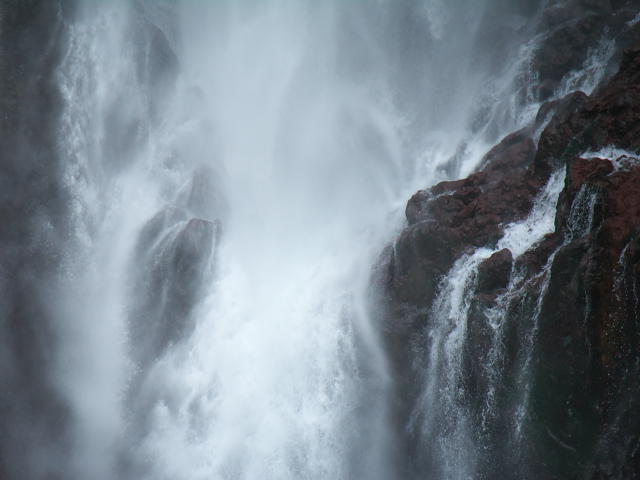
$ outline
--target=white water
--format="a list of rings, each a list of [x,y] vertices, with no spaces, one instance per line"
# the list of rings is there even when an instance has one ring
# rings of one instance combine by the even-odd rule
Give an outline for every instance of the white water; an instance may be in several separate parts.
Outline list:
[[[473,131],[469,123],[482,92],[509,91],[521,58],[498,79],[470,67],[476,30],[484,5],[447,7],[442,1],[427,2],[412,21],[424,31],[430,56],[397,58],[403,26],[391,5],[276,1],[268,4],[256,2],[186,2],[182,5],[144,2],[137,8],[118,2],[84,5],[75,24],[69,26],[69,46],[58,77],[65,104],[60,143],[65,162],[64,180],[73,196],[73,229],[59,301],[60,335],[64,343],[55,359],[59,372],[56,384],[69,403],[74,421],[67,478],[286,479],[394,478],[386,414],[387,371],[376,328],[370,321],[367,285],[376,256],[402,225],[405,200],[420,187],[471,171],[490,144],[525,121],[511,100],[495,106],[489,130]],[[193,310],[178,316],[186,325],[160,347],[153,343],[162,320],[137,307],[140,298],[166,299],[173,272],[164,264],[194,217],[221,221],[220,244],[202,243],[205,258],[215,258],[214,276],[204,275]],[[153,32],[159,27],[177,58],[176,74],[154,66]],[[158,238],[145,244],[145,224],[158,213],[165,219]],[[403,68],[418,62],[421,78],[403,78]],[[192,203],[190,193],[201,180],[206,186],[200,202]],[[139,353],[139,331],[156,349]],[[156,271],[164,272],[157,285],[153,279]]]
[[[620,171],[626,171],[635,166],[639,162],[639,157],[637,153],[621,149],[613,145],[611,145],[596,151],[591,151],[583,152],[579,157],[587,159],[592,159],[597,158],[609,160],[611,162],[615,172]]]
[[[581,68],[566,75],[562,80],[556,90],[553,97],[559,99],[574,91],[581,91],[590,96],[603,79],[607,71],[606,67],[615,52],[616,41],[611,36],[608,31],[606,31],[596,47],[589,50],[584,63]]]
[[[474,479],[481,446],[474,443],[474,434],[471,430],[473,422],[465,398],[463,356],[466,343],[470,309],[476,282],[479,265],[493,254],[504,249],[510,250],[514,260],[535,246],[545,235],[554,231],[554,221],[558,197],[564,185],[565,171],[559,170],[554,173],[536,200],[528,217],[505,227],[503,236],[494,249],[480,248],[469,255],[462,256],[443,279],[431,311],[426,333],[428,357],[425,361],[424,388],[414,416],[421,419],[417,427],[424,442],[434,450],[436,469],[446,479]],[[513,270],[507,290],[495,303],[499,306],[487,315],[491,332],[492,345],[485,366],[489,380],[482,422],[488,421],[488,416],[496,416],[493,396],[501,377],[500,363],[502,354],[503,329],[508,303],[518,285],[518,277]],[[530,355],[535,339],[535,320],[528,342]],[[520,404],[526,412],[526,396]],[[517,417],[515,428],[519,427],[522,419]],[[529,370],[524,366],[523,375]]]

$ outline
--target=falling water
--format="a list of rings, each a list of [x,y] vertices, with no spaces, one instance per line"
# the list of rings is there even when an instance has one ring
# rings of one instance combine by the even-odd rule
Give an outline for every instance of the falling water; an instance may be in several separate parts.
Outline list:
[[[526,219],[507,226],[503,236],[494,249],[480,248],[471,254],[462,256],[443,279],[427,323],[425,335],[427,357],[422,397],[417,405],[415,415],[422,441],[431,445],[428,455],[433,457],[428,468],[439,478],[456,479],[477,479],[478,471],[477,463],[481,447],[474,440],[479,432],[473,432],[474,424],[466,386],[464,359],[470,318],[470,308],[474,299],[479,265],[493,254],[505,249],[516,259],[538,243],[547,234],[553,231],[553,222],[557,200],[564,183],[564,171],[557,171],[551,177],[546,187],[536,200],[533,209]],[[496,414],[495,393],[502,378],[501,360],[504,337],[504,324],[510,301],[519,294],[522,287],[518,272],[512,271],[508,287],[496,302],[496,307],[487,314],[492,344],[487,358],[483,365],[489,380],[482,414],[484,427]],[[535,314],[529,337],[529,349],[525,348],[530,354],[535,334]],[[517,405],[526,409],[526,398]],[[518,422],[516,418],[514,422],[518,429]],[[523,372],[528,370],[525,365]]]
[[[500,136],[529,122],[532,110],[514,82],[526,66],[520,38],[527,10],[515,4],[504,18],[497,14],[504,6],[487,2],[326,2],[277,0],[272,2],[80,2],[74,14],[63,17],[64,46],[55,77],[62,102],[57,144],[62,167],[59,181],[68,196],[69,235],[62,250],[60,274],[54,280],[53,328],[59,341],[52,355],[51,383],[70,413],[64,423],[64,458],[50,458],[40,469],[62,478],[243,479],[396,479],[387,410],[388,370],[370,309],[369,277],[377,255],[402,225],[403,203],[417,188],[470,172]],[[445,289],[439,305],[460,316],[466,307],[463,297],[477,263],[491,252],[482,250],[456,264],[459,280]],[[498,22],[513,56],[483,51],[483,35]],[[432,355],[449,355],[464,336],[463,323],[439,334],[448,338],[444,351],[434,349]],[[522,225],[514,225],[500,245],[520,254]],[[546,232],[548,213],[534,210],[531,221]],[[557,190],[558,177],[553,177],[547,197]]]

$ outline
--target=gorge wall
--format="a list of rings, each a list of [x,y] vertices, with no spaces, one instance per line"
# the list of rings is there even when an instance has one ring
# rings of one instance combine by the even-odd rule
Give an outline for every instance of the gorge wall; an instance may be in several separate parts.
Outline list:
[[[637,381],[640,365],[639,257],[640,223],[640,50],[637,7],[631,2],[559,2],[545,6],[538,27],[550,31],[533,58],[539,97],[544,102],[584,60],[598,33],[609,29],[616,43],[604,78],[590,95],[575,90],[543,103],[533,123],[507,136],[486,154],[477,172],[463,179],[443,182],[415,194],[406,205],[408,225],[388,251],[377,275],[388,302],[385,325],[397,391],[394,409],[399,438],[407,452],[408,475],[429,471],[434,478],[631,479],[640,477],[640,399]]]

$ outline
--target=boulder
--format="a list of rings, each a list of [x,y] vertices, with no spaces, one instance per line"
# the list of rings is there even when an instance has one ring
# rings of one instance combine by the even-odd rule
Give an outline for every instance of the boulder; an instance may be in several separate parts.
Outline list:
[[[513,263],[513,257],[510,250],[506,249],[502,249],[494,254],[479,265],[477,276],[477,291],[481,293],[490,293],[507,287],[509,280]]]
[[[130,315],[131,351],[140,368],[144,368],[171,346],[189,334],[194,325],[191,313],[212,275],[220,227],[218,223],[195,218],[188,218],[183,210],[168,207],[151,218],[140,234],[135,252],[138,269],[133,276],[131,287],[134,307]]]

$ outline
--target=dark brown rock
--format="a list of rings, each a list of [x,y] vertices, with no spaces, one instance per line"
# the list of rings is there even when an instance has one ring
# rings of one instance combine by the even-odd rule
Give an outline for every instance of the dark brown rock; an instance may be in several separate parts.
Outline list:
[[[546,173],[550,172],[552,168],[559,166],[565,152],[571,144],[570,139],[582,128],[583,123],[570,123],[569,120],[574,113],[582,109],[586,103],[588,98],[583,92],[575,92],[558,101],[547,105],[543,105],[536,121],[542,121],[542,115],[546,116],[549,110],[554,111],[553,116],[543,131],[539,140],[535,161],[536,170]],[[575,150],[574,154],[579,153]]]
[[[513,262],[513,257],[510,250],[506,249],[502,249],[481,263],[478,269],[477,278],[477,291],[481,293],[489,293],[501,289],[506,288],[508,284]]]
[[[469,247],[490,246],[495,244],[503,234],[503,225],[522,218],[530,211],[534,197],[542,184],[542,179],[526,172],[534,157],[535,147],[527,131],[523,130],[507,136],[483,158],[483,170],[462,180],[442,182],[427,190],[417,192],[408,202],[406,212],[409,226],[397,241],[394,252],[393,271],[389,285],[396,301],[419,305],[428,305],[432,300],[440,277],[448,272],[456,258]]]
[[[629,161],[624,168],[615,168],[611,160],[582,155],[609,146],[640,152],[640,45],[624,52],[619,71],[590,97],[578,92],[541,107],[535,127],[545,126],[536,151],[527,129],[508,136],[484,157],[480,171],[464,179],[442,183],[414,195],[407,205],[408,226],[397,241],[390,257],[386,288],[396,312],[410,312],[410,321],[392,319],[387,339],[397,354],[390,353],[394,368],[408,370],[413,358],[408,348],[423,331],[442,279],[461,255],[483,245],[495,247],[506,224],[524,218],[531,209],[532,202],[553,169],[566,168],[565,184],[557,205],[555,231],[515,260],[507,249],[495,253],[479,265],[476,289],[470,294],[461,378],[472,419],[483,418],[483,395],[492,379],[483,366],[488,359],[494,332],[489,321],[491,312],[501,307],[504,348],[504,379],[496,394],[505,413],[517,409],[515,393],[527,382],[528,405],[523,427],[527,439],[518,453],[531,468],[519,478],[591,479],[637,479],[640,421],[640,321],[640,162]],[[480,421],[474,426],[498,442],[510,416],[499,414],[490,428]],[[621,7],[620,2],[578,2],[597,13]],[[575,36],[574,48],[590,35],[578,21],[574,31],[561,33]],[[561,51],[553,61],[558,69],[574,68]],[[518,285],[504,293],[513,271]],[[558,11],[556,22],[565,26],[567,12]],[[501,471],[490,464],[486,471]],[[558,73],[549,69],[550,79]]]
[[[637,114],[640,109],[640,45],[625,51],[620,70],[607,85],[601,88],[589,99],[576,97],[554,116],[542,133],[539,143],[535,161],[538,171],[548,171],[555,166],[561,165],[590,149],[594,151],[612,145],[633,151],[640,150],[640,119]]]
[[[479,169],[484,172],[493,174],[493,178],[500,177],[504,177],[506,173],[515,168],[527,167],[533,160],[536,152],[536,148],[528,130],[524,129],[511,134],[507,136],[497,145],[488,152],[483,159]]]
[[[593,9],[594,14],[584,15],[582,11],[584,6],[575,5],[567,7],[554,7],[545,9],[540,27],[546,31],[550,31],[535,54],[533,61],[533,69],[537,72],[541,82],[558,82],[569,72],[581,68],[586,59],[590,48],[594,47],[601,38],[608,23],[608,17],[601,9]]]
[[[588,96],[580,91],[575,91],[558,100],[545,102],[540,108],[537,114],[535,121],[536,129],[547,121],[553,119],[557,127],[566,121],[570,114],[580,109],[586,103]],[[549,131],[547,135],[552,134]]]
[[[567,170],[568,175],[567,180],[567,188],[572,192],[577,192],[582,185],[586,182],[605,177],[613,172],[613,166],[610,160],[597,158],[591,159],[576,158],[569,162]]]

